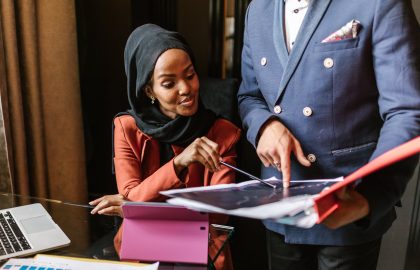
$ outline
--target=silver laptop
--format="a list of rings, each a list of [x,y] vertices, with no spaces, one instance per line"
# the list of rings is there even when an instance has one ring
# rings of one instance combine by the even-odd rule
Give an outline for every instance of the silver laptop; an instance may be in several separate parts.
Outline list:
[[[0,260],[7,259],[13,257],[24,256],[56,248],[65,246],[70,244],[70,240],[53,220],[41,204],[37,203],[28,205],[4,209],[0,210]]]

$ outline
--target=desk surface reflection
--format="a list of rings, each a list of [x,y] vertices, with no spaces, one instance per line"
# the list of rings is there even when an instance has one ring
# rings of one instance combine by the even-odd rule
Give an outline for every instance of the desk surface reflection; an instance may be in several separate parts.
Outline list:
[[[86,258],[94,258],[108,260],[119,260],[113,245],[113,238],[118,229],[121,222],[120,218],[116,217],[97,215],[90,215],[90,208],[85,205],[68,203],[57,200],[19,195],[18,194],[0,193],[0,209],[9,208],[34,203],[41,203],[49,213],[53,219],[61,228],[71,240],[71,244],[66,247],[53,250],[44,253],[65,256],[70,256]],[[159,269],[164,270],[174,269],[181,270],[198,270],[213,269],[213,265],[211,261],[216,258],[209,258],[209,263],[207,266],[169,263],[161,263]],[[226,243],[230,238],[233,232],[233,228],[224,226],[220,227],[210,226],[211,233],[223,234],[226,235],[225,239]],[[214,244],[210,242],[209,245]]]

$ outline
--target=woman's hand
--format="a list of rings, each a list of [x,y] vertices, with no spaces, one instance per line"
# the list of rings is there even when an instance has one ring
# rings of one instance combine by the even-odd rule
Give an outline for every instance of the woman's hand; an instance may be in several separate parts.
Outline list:
[[[283,187],[289,187],[291,175],[290,174],[290,156],[292,151],[301,165],[308,167],[312,164],[306,159],[299,142],[285,126],[280,122],[274,119],[266,121],[268,122],[262,126],[260,133],[260,136],[257,147],[257,153],[264,166],[267,167],[271,165],[283,173]]]
[[[219,163],[221,159],[219,152],[218,144],[212,141],[205,137],[201,137],[196,139],[180,154],[174,158],[174,163],[175,169],[178,175],[184,168],[189,166],[191,163],[198,162],[202,164],[212,172],[217,171],[221,168]]]
[[[343,226],[356,221],[368,215],[370,211],[369,203],[368,203],[367,199],[351,187],[344,187],[335,193],[339,206],[337,210],[336,210],[323,221],[322,223],[331,229],[336,229]]]
[[[95,214],[97,213],[102,215],[117,216],[123,217],[122,208],[121,209],[122,204],[126,201],[123,195],[119,194],[115,194],[113,195],[107,195],[89,202],[90,206],[91,205],[96,207],[91,211],[91,214]]]

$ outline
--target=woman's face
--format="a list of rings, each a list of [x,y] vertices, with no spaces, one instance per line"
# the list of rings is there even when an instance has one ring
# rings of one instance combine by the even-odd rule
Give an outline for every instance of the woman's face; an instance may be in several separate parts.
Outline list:
[[[189,56],[184,50],[178,49],[169,49],[162,54],[157,60],[153,74],[152,81],[152,87],[146,86],[145,91],[149,98],[154,97],[157,99],[159,107],[162,113],[174,120],[178,115],[183,116],[190,116],[197,112],[198,104],[199,80]]]

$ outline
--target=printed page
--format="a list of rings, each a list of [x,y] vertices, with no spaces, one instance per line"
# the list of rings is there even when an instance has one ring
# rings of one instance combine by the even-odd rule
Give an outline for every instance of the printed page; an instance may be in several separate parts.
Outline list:
[[[157,270],[159,266],[159,262],[152,264],[129,263],[114,261],[91,259],[79,258],[73,257],[57,256],[40,254],[35,257],[34,262],[40,264],[44,264],[59,265],[68,267],[62,270],[72,269],[70,270],[83,270],[87,269],[92,270]]]
[[[323,190],[338,182],[342,181],[342,177],[335,179],[296,180],[291,182],[291,186],[286,189],[282,188],[281,180],[275,179],[268,179],[269,182],[276,185],[275,189],[263,185],[257,181],[249,181],[236,184],[206,187],[181,189],[162,192],[165,196],[173,197],[166,202],[172,204],[182,206],[198,211],[213,212],[258,219],[271,219],[277,222],[308,228],[314,225],[317,220],[317,216],[313,208],[314,202],[314,198]]]

